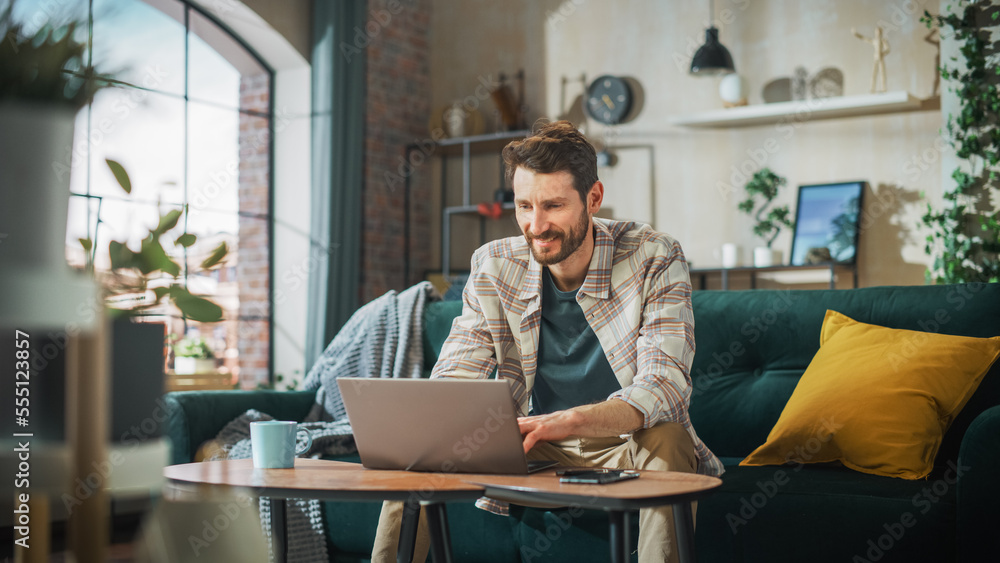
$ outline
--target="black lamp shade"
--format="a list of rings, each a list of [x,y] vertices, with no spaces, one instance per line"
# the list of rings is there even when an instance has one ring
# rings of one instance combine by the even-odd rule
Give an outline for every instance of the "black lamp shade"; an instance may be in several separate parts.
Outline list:
[[[690,73],[694,75],[715,75],[735,72],[732,56],[727,49],[718,40],[718,28],[711,27],[706,30],[706,43],[697,50],[691,62]]]

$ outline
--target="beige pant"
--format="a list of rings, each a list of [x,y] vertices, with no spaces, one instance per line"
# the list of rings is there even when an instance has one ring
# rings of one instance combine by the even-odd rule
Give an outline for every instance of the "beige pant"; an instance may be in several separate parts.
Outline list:
[[[528,459],[548,459],[558,461],[559,465],[688,472],[696,472],[697,462],[691,437],[681,424],[673,423],[662,423],[651,428],[636,431],[629,440],[618,437],[590,438],[572,438],[556,442],[540,442],[528,454]],[[672,508],[667,506],[640,510],[638,552],[640,563],[678,561]],[[384,502],[381,513],[371,563],[395,563],[403,509],[403,502]],[[423,563],[428,553],[429,539],[424,511],[421,511],[413,562]],[[696,503],[692,503],[693,514]]]

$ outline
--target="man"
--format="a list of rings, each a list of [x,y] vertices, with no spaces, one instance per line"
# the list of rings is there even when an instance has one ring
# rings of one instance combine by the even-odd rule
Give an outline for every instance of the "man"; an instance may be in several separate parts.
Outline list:
[[[567,121],[546,124],[530,137],[510,143],[503,151],[507,181],[514,189],[516,217],[524,236],[494,241],[476,251],[463,297],[463,311],[454,324],[431,377],[487,378],[496,370],[497,378],[509,380],[519,412],[518,422],[528,458],[553,459],[563,465],[665,470],[721,475],[723,466],[694,433],[687,411],[691,392],[689,372],[694,350],[689,274],[679,243],[641,224],[594,219],[603,199],[604,187],[597,177],[596,154],[592,145]],[[640,510],[639,561],[676,561],[671,507]],[[386,504],[380,522],[374,561],[394,557],[394,540],[397,536],[402,503]],[[479,506],[506,514],[505,505],[485,498]],[[418,540],[418,552],[426,552],[425,541]]]

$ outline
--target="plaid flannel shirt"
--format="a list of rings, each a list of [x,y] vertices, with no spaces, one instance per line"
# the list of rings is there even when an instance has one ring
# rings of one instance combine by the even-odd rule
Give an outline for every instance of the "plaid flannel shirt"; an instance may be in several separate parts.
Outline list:
[[[692,438],[699,463],[698,473],[717,476],[723,472],[723,465],[694,432],[688,413],[691,393],[690,366],[695,353],[694,322],[690,301],[691,291],[688,268],[679,243],[666,234],[655,232],[647,225],[594,218],[595,248],[585,280],[576,297],[599,341],[622,388],[611,395],[633,406],[643,415],[643,429],[664,421],[682,423]],[[541,315],[542,270],[523,237],[512,237],[491,242],[474,252],[470,277],[464,290],[462,314],[455,320],[431,376],[487,379],[496,368],[498,377],[510,381],[519,416],[527,416],[537,365]],[[507,514],[507,504],[483,498],[477,505],[500,514]]]

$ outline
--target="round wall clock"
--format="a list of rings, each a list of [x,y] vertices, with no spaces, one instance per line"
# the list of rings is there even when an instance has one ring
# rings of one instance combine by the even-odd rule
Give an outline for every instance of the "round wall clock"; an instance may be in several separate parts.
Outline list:
[[[599,122],[611,125],[621,123],[627,116],[634,101],[634,94],[630,85],[622,78],[609,75],[597,77],[588,87],[585,106],[588,115]]]

